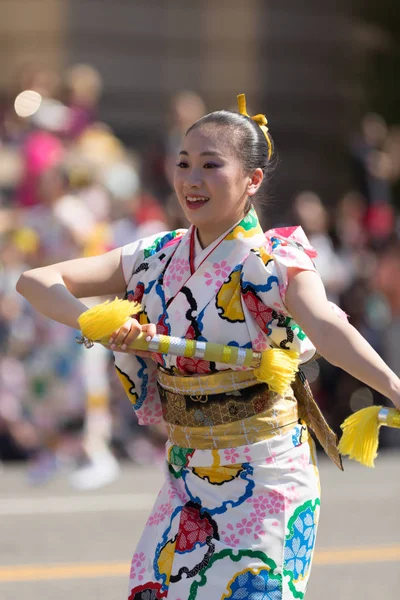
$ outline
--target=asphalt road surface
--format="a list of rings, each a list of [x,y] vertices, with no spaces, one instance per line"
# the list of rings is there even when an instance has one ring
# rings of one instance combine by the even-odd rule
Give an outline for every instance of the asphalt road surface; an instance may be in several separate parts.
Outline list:
[[[67,479],[61,473],[43,488],[32,488],[27,484],[23,467],[5,467],[0,473],[0,600],[126,600],[129,565],[131,556],[161,482],[161,472],[155,467],[140,467],[125,465],[119,479],[110,485],[94,492],[76,493],[68,486]],[[320,461],[322,488],[322,509],[313,570],[305,600],[400,600],[400,452],[380,455],[374,471],[346,460],[344,474],[321,456]]]

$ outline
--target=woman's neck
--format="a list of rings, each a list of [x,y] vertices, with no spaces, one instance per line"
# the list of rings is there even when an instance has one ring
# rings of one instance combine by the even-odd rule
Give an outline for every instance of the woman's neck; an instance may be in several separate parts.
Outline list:
[[[218,234],[214,234],[208,231],[203,232],[203,231],[198,228],[196,228],[197,230],[197,234],[198,240],[202,249],[206,249],[205,248],[210,245],[221,236],[223,232]]]

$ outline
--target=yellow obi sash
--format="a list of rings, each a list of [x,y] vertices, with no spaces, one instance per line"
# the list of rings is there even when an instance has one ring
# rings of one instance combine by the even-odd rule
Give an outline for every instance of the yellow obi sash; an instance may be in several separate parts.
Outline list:
[[[285,397],[269,390],[267,385],[257,381],[251,371],[225,371],[214,374],[189,377],[173,376],[159,370],[159,389],[164,418],[170,442],[181,447],[202,449],[235,447],[253,443],[286,433],[299,420],[297,402],[290,387]]]
[[[163,388],[176,394],[195,395],[225,393],[246,388],[260,383],[254,375],[253,370],[243,370],[239,371],[227,370],[208,375],[197,375],[187,376],[171,375],[167,373],[160,368],[157,373],[158,382]]]
[[[278,425],[275,429],[268,413],[264,415],[256,415],[252,417],[224,425],[219,425],[207,427],[184,427],[166,423],[166,427],[169,441],[173,444],[184,448],[205,449],[219,449],[244,446],[281,435],[288,432],[299,421],[295,418],[292,422],[285,425]],[[308,437],[305,433],[301,439],[305,442]]]
[[[164,417],[169,438],[173,444],[184,447],[204,449],[213,448],[222,448],[245,445],[286,433],[298,420],[302,420],[311,428],[327,454],[339,468],[343,469],[341,458],[337,446],[337,436],[328,425],[315,400],[304,373],[299,370],[293,383],[284,396],[271,391],[266,384],[259,384],[251,370],[239,371],[226,370],[210,375],[179,376],[171,375],[159,369],[158,380]],[[217,398],[218,394],[225,398]]]

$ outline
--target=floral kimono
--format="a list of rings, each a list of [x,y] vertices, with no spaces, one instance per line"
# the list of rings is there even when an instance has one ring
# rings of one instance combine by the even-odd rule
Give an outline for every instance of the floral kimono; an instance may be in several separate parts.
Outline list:
[[[209,362],[199,359],[153,354],[153,361],[128,354],[116,353],[115,367],[141,424],[153,424],[166,420],[169,434],[164,482],[132,561],[129,600],[206,600],[222,599],[283,600],[303,598],[309,576],[319,512],[319,483],[314,444],[308,434],[307,420],[300,419],[293,390],[266,405],[264,393],[254,383],[246,388],[249,370],[243,367]],[[291,317],[285,304],[289,267],[315,271],[312,259],[316,255],[300,226],[263,232],[253,208],[238,224],[205,249],[201,249],[194,226],[138,241],[122,248],[122,263],[127,285],[127,297],[140,303],[143,310],[139,317],[141,323],[155,322],[158,333],[205,342],[209,341],[261,351],[274,347],[298,351],[301,364],[313,358],[315,347]],[[175,380],[188,388],[183,395],[173,387]]]

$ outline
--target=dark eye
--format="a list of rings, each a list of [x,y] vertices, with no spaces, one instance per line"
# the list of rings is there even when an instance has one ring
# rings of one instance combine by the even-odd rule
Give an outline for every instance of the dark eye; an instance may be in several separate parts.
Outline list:
[[[184,161],[179,161],[181,162],[178,162],[176,166],[179,168],[188,168],[188,163]]]
[[[210,169],[219,167],[218,166],[218,165],[214,163],[209,162],[205,164],[204,167],[205,168]]]

